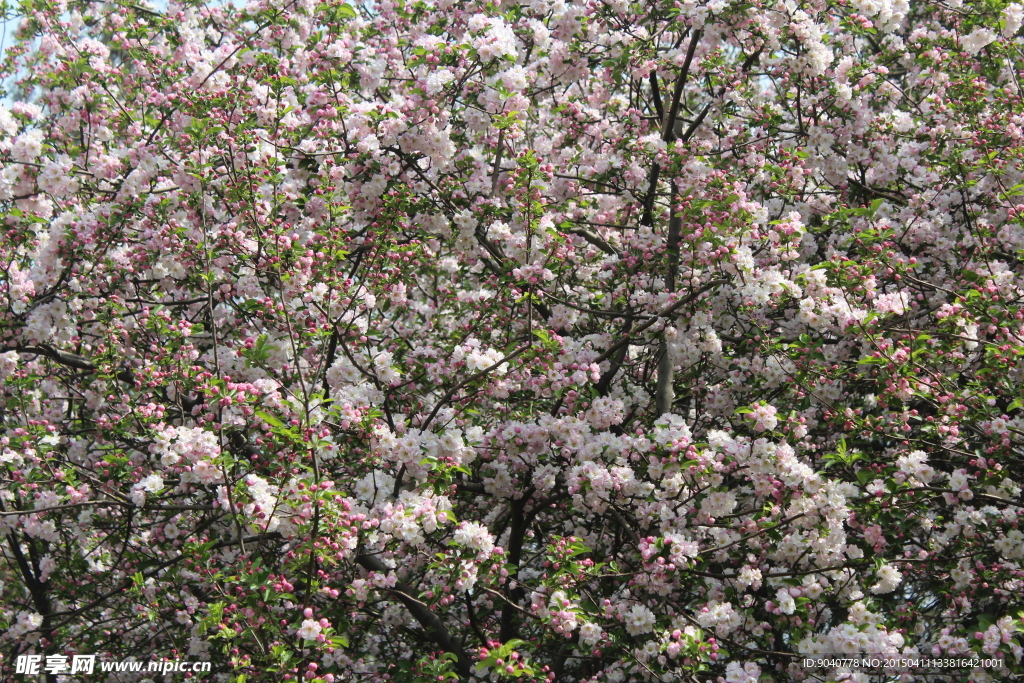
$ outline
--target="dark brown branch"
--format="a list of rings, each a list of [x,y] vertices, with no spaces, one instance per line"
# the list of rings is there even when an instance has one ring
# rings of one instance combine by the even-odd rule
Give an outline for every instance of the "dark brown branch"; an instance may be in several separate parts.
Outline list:
[[[56,616],[63,616],[76,617],[99,605],[112,596],[122,592],[133,583],[134,577],[128,576],[113,589],[101,595],[83,607],[53,614]],[[242,539],[236,539],[217,543],[210,547],[210,551],[243,543],[250,543],[284,538],[279,532],[270,532],[246,537]],[[184,553],[143,571],[143,578],[146,579],[154,576],[168,567],[185,559],[192,559],[196,555]]]
[[[849,182],[865,192],[889,201],[900,206],[907,206],[907,200],[886,191],[880,190],[861,182],[853,177],[846,178]]]
[[[567,231],[570,233],[581,237],[591,244],[597,247],[606,253],[618,256],[619,252],[615,248],[602,238],[594,233],[583,228],[574,228]]]
[[[652,166],[649,177],[648,185],[648,190],[644,200],[643,211],[640,221],[641,225],[653,226],[653,209],[660,172],[660,165],[656,161]]]
[[[423,603],[412,596],[410,590],[403,583],[396,583],[394,587],[389,590],[409,611],[423,629],[428,638],[442,649],[455,655],[457,659],[456,666],[461,677],[468,678],[471,674],[471,662],[463,650],[455,641],[441,620]],[[375,555],[359,555],[356,559],[358,564],[369,571],[377,572],[385,574],[390,571],[379,557]]]
[[[615,507],[610,507],[609,509],[613,518],[626,535],[628,536],[635,547],[639,548],[640,543],[640,539],[636,531]]]
[[[657,368],[657,377],[655,393],[656,414],[660,416],[671,412],[675,398],[674,389],[674,367],[667,341],[663,337],[659,346],[659,360]]]
[[[498,184],[500,175],[501,165],[504,143],[504,129],[499,131],[496,155],[493,165],[490,197],[494,197],[497,192]]]
[[[710,111],[711,107],[711,103],[707,103],[697,117],[692,121],[690,125],[680,138],[684,142],[688,142]],[[746,59],[741,67],[741,71],[745,73],[757,61],[763,48],[754,52]],[[722,86],[717,95],[720,99],[724,94],[727,87]]]
[[[656,405],[656,410],[659,416],[671,412],[675,397],[674,390],[674,364],[670,354],[668,342],[663,336],[661,343],[660,356],[657,373],[657,380],[655,393]],[[668,291],[674,293],[676,289],[676,276],[679,260],[679,247],[682,219],[675,209],[678,194],[676,182],[672,179],[671,183],[669,228],[667,244],[669,262],[666,280]]]
[[[442,406],[446,404],[460,389],[475,380],[485,376],[502,364],[513,359],[531,347],[528,345],[520,348],[499,360],[490,366],[476,373],[457,385],[447,392],[445,396],[437,403],[420,429],[426,430]]]
[[[685,59],[675,85],[672,102],[662,129],[662,139],[669,143],[675,141],[675,125],[680,105],[682,92],[686,82],[697,44],[702,36],[702,30],[697,30],[692,36]]]
[[[30,353],[43,356],[52,360],[60,364],[80,370],[89,371],[96,371],[96,366],[91,361],[80,355],[55,349],[45,344],[41,344],[34,346],[21,346],[10,348],[4,348],[1,352],[6,352],[12,350],[22,353]]]
[[[0,517],[39,514],[54,511],[73,509],[89,506],[105,506],[110,505],[134,509],[134,505],[126,502],[113,500],[106,500],[102,501],[88,501],[22,511],[6,511],[0,512]],[[141,509],[149,511],[209,511],[219,509],[211,505],[172,505],[160,506],[146,505]]]
[[[52,647],[54,629],[52,621],[52,604],[47,590],[46,581],[40,580],[41,573],[38,566],[38,561],[31,545],[32,541],[28,538],[32,567],[22,551],[15,532],[11,531],[6,534],[8,541],[24,583],[29,592],[36,612],[42,616],[43,620],[40,629],[42,635]],[[0,511],[8,512],[0,499]],[[56,676],[48,677],[48,681],[56,681]]]
[[[508,544],[509,556],[509,563],[514,566],[510,574],[510,578],[518,577],[518,570],[521,559],[522,545],[524,540],[527,525],[524,521],[523,513],[529,493],[525,493],[520,499],[512,501],[511,508],[511,526]],[[514,634],[513,630],[514,626],[513,618],[514,612],[511,606],[515,599],[510,599],[507,604],[503,607],[500,620],[500,631],[499,638],[500,642],[506,642],[512,638]]]
[[[465,596],[465,600],[467,609],[467,613],[470,626],[474,634],[479,641],[481,646],[486,646],[488,641],[485,635],[481,630],[476,617],[476,611],[468,591]]]
[[[628,348],[628,344],[622,344],[612,357],[610,367],[606,372],[602,374],[596,386],[598,393],[602,396],[606,396],[610,388],[612,381],[624,362]],[[632,326],[632,320],[628,320],[623,330],[627,336]]]
[[[459,491],[464,491],[474,493],[485,493],[484,483],[465,481],[458,481],[456,484]]]
[[[692,122],[680,139],[684,142],[689,141],[692,136],[710,111],[711,105],[710,103],[704,107],[700,113]]]
[[[640,326],[634,331],[625,335],[611,344],[594,362],[598,364],[606,360],[622,346],[627,344],[634,337],[652,326],[656,321],[670,315],[680,308],[714,287],[728,282],[728,278],[720,278],[708,282],[697,290],[677,301]]]
[[[98,368],[92,361],[80,355],[56,349],[46,344],[8,347],[0,349],[1,354],[12,350],[21,353],[28,353],[42,356],[62,365],[87,372],[95,372]],[[117,379],[130,383],[134,383],[134,374],[128,369],[123,369],[116,374]]]
[[[139,298],[123,299],[124,302],[129,303],[139,303],[156,306],[183,306],[206,302],[208,301],[208,297],[204,296],[204,297],[195,298],[186,300],[161,302],[162,301],[153,301]]]
[[[661,138],[666,142],[671,142],[675,140],[674,128],[680,104],[682,92],[697,44],[703,32],[698,30],[692,36],[686,59],[677,78],[673,92],[673,99],[662,123]],[[648,184],[648,189],[644,202],[643,211],[640,223],[644,225],[653,226],[653,209],[661,169],[659,163],[653,163],[651,169]]]
[[[649,76],[649,80],[651,87],[653,104],[659,121],[662,121],[664,117],[663,107],[656,73],[652,71],[652,72]]]

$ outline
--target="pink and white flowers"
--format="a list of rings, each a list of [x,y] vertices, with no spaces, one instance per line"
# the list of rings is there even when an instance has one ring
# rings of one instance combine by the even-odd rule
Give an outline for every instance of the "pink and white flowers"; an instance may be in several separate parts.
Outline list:
[[[283,680],[384,682],[403,677],[584,682],[710,680],[743,683],[804,680],[796,661],[809,653],[974,655],[991,662],[971,680],[1007,680],[1024,672],[1016,596],[1021,593],[1024,293],[1024,113],[1020,90],[1023,4],[889,1],[741,3],[554,2],[176,3],[154,8],[24,0],[28,22],[2,68],[16,86],[0,112],[0,540],[0,679],[16,678],[17,654],[53,658],[94,651],[114,659],[187,650],[230,680],[268,670]]]

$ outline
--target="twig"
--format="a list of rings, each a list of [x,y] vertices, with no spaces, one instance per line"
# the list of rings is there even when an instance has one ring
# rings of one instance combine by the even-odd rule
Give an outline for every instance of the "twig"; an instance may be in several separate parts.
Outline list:
[[[626,334],[611,345],[597,358],[593,362],[598,364],[609,358],[618,348],[627,343],[634,337],[647,329],[660,319],[670,315],[680,308],[715,286],[729,282],[729,278],[720,278],[708,282],[702,287],[667,307],[655,316],[632,332]]]
[[[473,381],[484,376],[504,363],[513,359],[530,348],[530,345],[526,345],[497,361],[493,364],[476,373],[457,385],[447,392],[443,398],[437,403],[421,427],[424,432],[436,416],[441,407],[446,403],[462,388]]]
[[[567,231],[571,234],[577,235],[584,238],[588,242],[599,248],[606,253],[618,256],[619,254],[618,250],[602,238],[594,233],[583,228],[574,228]]]
[[[88,501],[28,510],[19,510],[0,512],[0,516],[11,516],[30,515],[89,506],[115,506],[131,508],[135,506],[122,501],[110,500],[108,501]],[[140,509],[148,511],[207,511],[219,509],[211,505],[169,505],[165,506],[145,505]]]
[[[401,583],[396,583],[394,587],[389,589],[408,610],[421,626],[428,637],[442,649],[455,655],[457,659],[457,666],[460,676],[467,679],[471,674],[471,662],[463,650],[455,641],[441,620],[432,612],[426,604],[412,596],[408,587]],[[387,574],[389,570],[377,555],[357,555],[356,562],[369,571]]]
[[[8,347],[0,349],[0,353],[5,353],[12,350],[21,353],[29,353],[43,356],[59,364],[88,372],[95,372],[98,368],[92,361],[80,355],[55,349],[46,344]],[[123,369],[115,375],[117,379],[129,383],[134,383],[134,374],[128,369]]]
[[[504,143],[504,136],[505,132],[502,128],[499,133],[496,156],[493,164],[491,188],[490,193],[490,197],[494,197],[497,191],[501,165]]]

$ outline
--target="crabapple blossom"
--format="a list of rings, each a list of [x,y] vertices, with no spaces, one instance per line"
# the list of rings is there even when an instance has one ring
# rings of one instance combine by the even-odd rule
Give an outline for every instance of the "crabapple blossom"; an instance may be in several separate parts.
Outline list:
[[[780,588],[777,593],[776,596],[778,603],[778,607],[783,614],[793,614],[796,608],[796,604],[788,589],[784,588]]]
[[[580,626],[580,632],[579,636],[582,643],[586,645],[593,645],[599,642],[602,636],[602,629],[598,624],[591,622],[587,622]]]
[[[321,625],[316,620],[308,619],[303,621],[296,634],[303,639],[309,641],[316,640],[322,629]]]
[[[806,681],[802,656],[864,653],[980,657],[968,680],[1007,680],[1023,672],[1020,613],[1024,452],[1024,118],[1022,4],[886,0],[489,2],[464,0],[116,4],[24,0],[14,45],[0,63],[5,92],[0,121],[0,679],[16,678],[17,656],[187,657],[211,661],[212,681],[623,681]],[[931,672],[905,671],[900,680],[931,680]]]
[[[652,631],[655,623],[655,618],[650,609],[643,605],[636,604],[631,607],[625,617],[626,630],[631,635],[635,636]]]
[[[750,417],[755,422],[754,429],[757,431],[772,430],[778,423],[776,416],[777,410],[774,406],[768,405],[760,405],[751,412]]]
[[[871,587],[870,591],[875,594],[889,593],[896,589],[902,579],[902,575],[895,567],[890,564],[884,564],[877,572],[878,582]]]

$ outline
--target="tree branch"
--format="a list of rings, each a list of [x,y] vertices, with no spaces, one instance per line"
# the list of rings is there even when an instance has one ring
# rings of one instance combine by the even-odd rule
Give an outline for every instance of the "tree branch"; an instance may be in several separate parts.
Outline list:
[[[420,429],[426,430],[429,425],[437,414],[441,407],[445,404],[462,388],[473,381],[484,376],[504,363],[513,359],[531,347],[529,344],[520,348],[489,366],[471,376],[451,389],[446,394],[435,406]]]
[[[619,254],[618,250],[602,238],[594,233],[583,228],[574,228],[567,231],[571,234],[577,235],[584,238],[588,242],[599,248],[606,253],[618,256]]]
[[[649,76],[649,80],[651,87],[653,104],[659,121],[662,121],[664,117],[663,107],[656,73],[653,70]]]
[[[680,105],[682,92],[686,82],[697,44],[702,36],[702,30],[696,30],[692,36],[684,62],[674,87],[672,103],[663,123],[662,134],[662,139],[669,143],[675,141],[675,125]]]
[[[505,132],[503,128],[499,132],[496,155],[493,164],[491,188],[490,193],[490,197],[494,197],[497,192],[498,184],[500,175],[501,165],[504,143],[504,136]]]
[[[522,545],[525,537],[526,525],[522,514],[529,494],[524,494],[521,498],[512,502],[511,507],[511,526],[508,544],[509,556],[509,563],[515,567],[510,574],[510,578],[518,577],[518,570],[521,559]],[[500,619],[499,641],[506,642],[513,637],[513,609],[509,606],[515,604],[515,600],[509,599],[507,604],[503,607]]]
[[[596,386],[598,393],[602,396],[606,396],[610,388],[612,381],[624,362],[628,349],[628,344],[623,344],[612,357],[610,367],[606,372],[602,374]],[[632,320],[627,320],[624,330],[628,334],[632,326]]]
[[[659,361],[657,371],[657,379],[655,393],[656,412],[658,416],[671,412],[675,397],[674,390],[674,366],[668,344],[663,333],[659,348]]]
[[[454,640],[448,630],[438,617],[423,603],[411,596],[409,589],[403,583],[396,583],[394,588],[389,589],[408,610],[424,630],[427,636],[440,648],[455,655],[457,659],[457,668],[461,677],[468,678],[471,674],[471,662],[463,650]],[[377,555],[358,555],[356,559],[358,564],[369,571],[377,572],[386,574],[390,571]]]
[[[88,372],[95,372],[98,368],[92,361],[80,355],[56,349],[46,344],[8,347],[0,349],[0,353],[5,353],[9,351],[15,351],[19,353],[29,353],[43,356],[61,365]],[[127,368],[116,373],[116,378],[127,383],[134,383],[134,374]]]
[[[659,320],[670,315],[680,308],[714,287],[729,282],[729,278],[718,278],[707,283],[695,291],[670,305],[632,332],[628,332],[622,337],[614,342],[597,358],[592,362],[600,363],[608,359],[620,347],[627,344],[632,338],[646,330]]]

